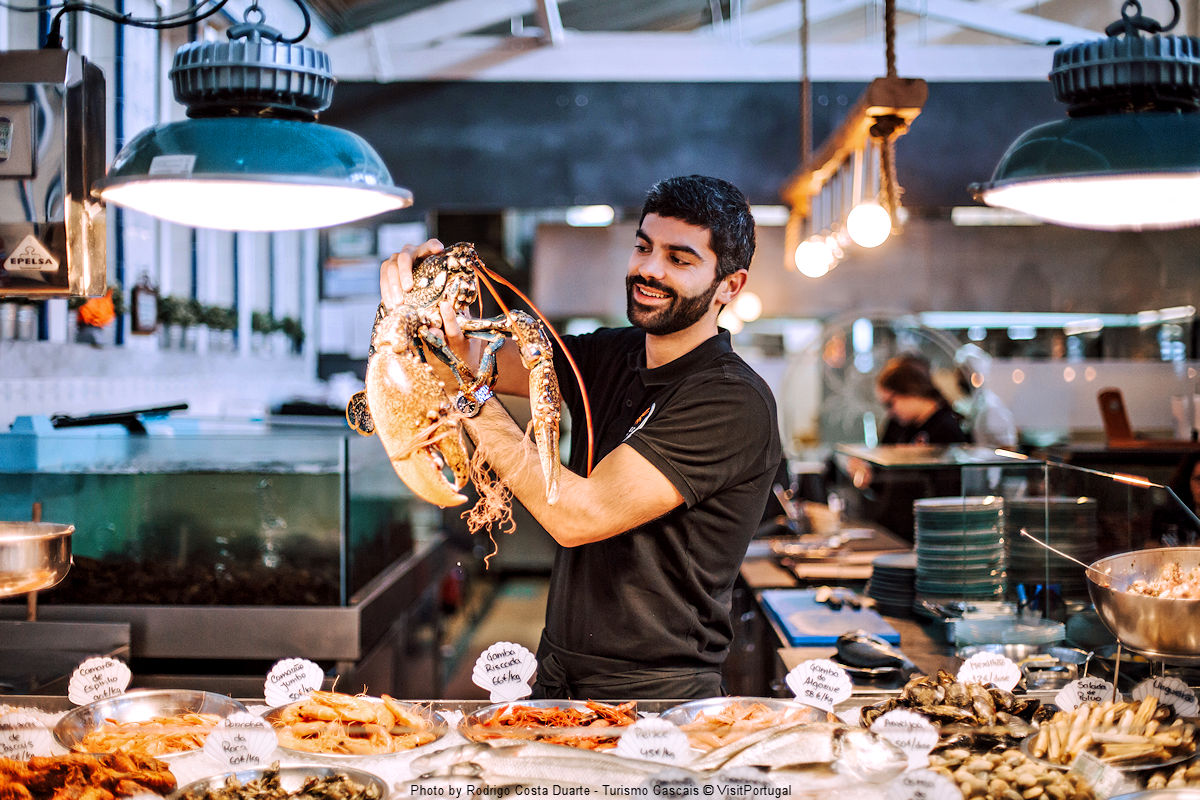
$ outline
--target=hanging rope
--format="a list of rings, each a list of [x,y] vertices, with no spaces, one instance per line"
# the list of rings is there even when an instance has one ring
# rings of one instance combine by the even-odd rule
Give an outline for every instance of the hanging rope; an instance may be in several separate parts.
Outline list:
[[[884,9],[885,39],[886,77],[892,78],[897,76],[895,46],[895,0],[885,0]]]
[[[870,132],[872,136],[878,140],[880,149],[880,203],[890,216],[893,229],[897,229],[899,225],[898,215],[901,191],[895,169],[895,131],[905,123],[897,117],[888,116],[877,119]],[[885,0],[884,9],[886,78],[897,78],[895,44],[895,0]]]
[[[800,74],[801,78],[800,91],[801,126],[799,162],[802,168],[806,166],[810,160],[812,151],[811,136],[811,85],[809,73],[808,45],[809,27],[807,0],[800,0],[800,53],[801,57],[800,66]]]

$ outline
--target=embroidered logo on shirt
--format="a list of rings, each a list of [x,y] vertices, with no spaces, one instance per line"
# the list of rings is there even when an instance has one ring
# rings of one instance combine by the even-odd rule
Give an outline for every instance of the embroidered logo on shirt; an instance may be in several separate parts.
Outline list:
[[[642,428],[649,420],[656,408],[656,403],[652,403],[651,406],[641,413],[633,425],[629,429],[624,437],[623,441],[628,440],[631,436]]]

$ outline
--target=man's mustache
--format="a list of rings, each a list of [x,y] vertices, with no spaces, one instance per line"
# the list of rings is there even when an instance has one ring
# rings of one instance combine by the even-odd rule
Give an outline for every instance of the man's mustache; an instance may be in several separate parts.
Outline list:
[[[637,279],[630,279],[628,282],[629,287],[640,286],[654,290],[665,294],[669,297],[674,297],[676,293],[670,288],[654,279],[639,278]]]

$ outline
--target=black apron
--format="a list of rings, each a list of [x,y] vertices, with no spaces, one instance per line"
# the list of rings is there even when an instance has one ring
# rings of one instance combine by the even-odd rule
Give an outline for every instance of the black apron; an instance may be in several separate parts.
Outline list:
[[[538,667],[532,695],[534,699],[628,700],[637,699],[699,699],[724,695],[719,667],[673,666],[647,667],[636,662],[573,652],[554,645],[543,632],[537,653]]]

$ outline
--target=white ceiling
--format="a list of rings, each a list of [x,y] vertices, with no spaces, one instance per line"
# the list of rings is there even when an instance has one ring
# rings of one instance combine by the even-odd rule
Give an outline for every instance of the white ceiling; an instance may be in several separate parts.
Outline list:
[[[336,74],[343,80],[388,81],[436,80],[573,81],[794,81],[799,80],[801,0],[308,0],[320,22],[310,38],[330,54]],[[1103,27],[1121,16],[1119,0],[896,0],[897,67],[900,75],[936,80],[1041,80],[1047,75],[1054,45],[1103,37]],[[884,73],[883,0],[807,0],[809,76],[814,80],[866,80]],[[1145,13],[1167,23],[1172,12],[1168,0],[1146,1]],[[1175,32],[1182,33],[1194,22],[1196,0],[1185,0],[1184,21]],[[274,0],[262,5],[281,11],[294,0]]]

